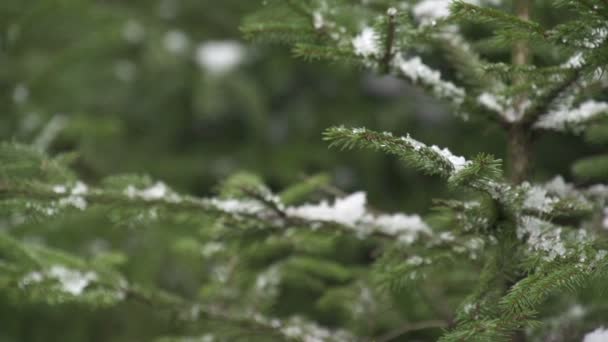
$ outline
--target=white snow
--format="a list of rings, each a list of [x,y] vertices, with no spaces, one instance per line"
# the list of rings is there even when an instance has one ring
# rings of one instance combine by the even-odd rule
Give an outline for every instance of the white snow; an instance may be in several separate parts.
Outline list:
[[[569,126],[580,124],[592,119],[602,114],[608,114],[608,103],[604,102],[600,102],[592,100],[588,100],[580,104],[580,106],[576,108],[570,108],[563,106],[554,111],[548,113],[542,116],[534,125],[536,128],[540,128],[560,131],[565,129]]]
[[[59,200],[59,204],[62,206],[72,206],[76,208],[81,210],[85,210],[87,207],[87,203],[85,199],[83,197],[79,196],[68,196],[70,197],[63,198]]]
[[[435,82],[440,81],[440,73],[429,68],[429,67],[422,63],[420,57],[414,57],[408,60],[402,60],[399,67],[403,74],[412,80],[416,81],[420,79],[425,80],[429,79]]]
[[[440,72],[432,69],[422,62],[421,57],[415,57],[405,60],[402,55],[398,55],[394,59],[395,66],[403,75],[414,83],[421,83],[432,88],[433,92],[440,97],[447,97],[452,99],[458,103],[462,102],[465,94],[464,90],[447,81],[442,81]]]
[[[199,45],[196,52],[196,60],[200,67],[214,74],[223,74],[232,70],[242,63],[245,57],[246,49],[242,44],[236,41],[228,40],[223,41],[208,41]]]
[[[333,204],[329,204],[326,200],[318,204],[308,204],[297,207],[291,207],[287,209],[288,215],[313,220],[330,221],[349,226],[353,226],[365,216],[366,212],[365,206],[366,204],[366,194],[363,192],[357,192],[345,197],[336,199]]]
[[[433,145],[428,148],[430,148],[451,164],[455,172],[459,172],[472,162],[468,161],[463,157],[454,155],[448,148],[441,148],[435,145]],[[409,134],[407,136],[399,138],[404,142],[411,146],[415,151],[419,151],[420,149],[428,147],[427,145],[413,138],[412,139]],[[365,132],[365,129],[355,129],[359,131],[353,130],[353,133],[357,134]]]
[[[503,102],[498,99],[497,95],[486,92],[485,92],[478,96],[478,102],[487,108],[496,112],[500,113],[504,112],[504,108],[501,102]]]
[[[201,254],[205,257],[210,257],[224,250],[225,248],[224,244],[217,242],[209,242],[204,244],[201,248]]]
[[[606,329],[602,326],[591,332],[586,334],[584,337],[582,342],[604,342],[608,341],[608,329]]]
[[[586,313],[586,308],[579,304],[575,304],[570,307],[566,313],[566,316],[571,319],[580,319],[584,317]]]
[[[89,192],[88,186],[84,183],[78,180],[74,185],[69,191],[69,196],[59,199],[59,206],[71,206],[84,211],[87,207],[87,202],[84,196]],[[58,194],[62,194],[67,193],[68,189],[66,186],[61,185],[57,185],[53,187],[53,191]]]
[[[63,194],[67,192],[67,190],[66,186],[62,185],[56,185],[52,188],[53,192],[54,192],[58,194]]]
[[[247,200],[229,199],[217,199],[213,198],[215,199],[211,199],[211,204],[221,210],[229,213],[233,213],[237,214],[239,213],[254,214],[264,210],[263,205],[256,201]]]
[[[450,15],[449,6],[451,0],[422,0],[415,5],[412,10],[414,17],[422,24],[430,24],[436,20],[444,18]]]
[[[372,226],[376,226],[382,232],[389,235],[398,237],[398,240],[407,244],[410,244],[414,242],[420,234],[425,234],[430,235],[431,231],[428,225],[417,215],[408,215],[397,213],[399,214],[387,215],[380,215],[375,217],[371,215],[367,215],[367,219]]]
[[[72,189],[72,195],[83,195],[87,193],[88,191],[88,186],[82,182],[81,181],[77,181]]]
[[[450,242],[455,241],[456,238],[452,232],[443,232],[439,234],[439,239],[445,242]]]
[[[608,27],[600,27],[598,28],[594,28],[591,32],[590,37],[585,38],[582,43],[583,46],[590,49],[594,49],[599,47],[605,41],[608,36]]]
[[[425,261],[425,259],[417,255],[416,255],[409,257],[406,261],[407,265],[418,266],[422,265]]]
[[[19,284],[22,287],[26,287],[34,283],[41,283],[45,278],[56,280],[60,285],[62,291],[73,295],[80,295],[89,284],[97,279],[97,274],[91,271],[83,272],[67,268],[61,265],[53,265],[51,268],[43,272],[32,272],[28,274],[23,278],[21,280]]]
[[[80,295],[90,282],[97,280],[97,275],[93,272],[87,272],[83,273],[79,271],[66,268],[60,265],[56,265],[51,267],[48,273],[49,277],[53,278],[59,281],[62,286],[63,291],[69,293],[73,295]]]
[[[526,242],[531,250],[539,251],[543,251],[546,253],[545,260],[551,261],[558,257],[566,256],[567,250],[564,244],[561,240],[561,228],[555,227],[546,222],[534,217],[526,216],[521,218],[517,231],[518,238],[522,239],[526,238]]]
[[[562,67],[567,68],[579,68],[584,65],[585,61],[585,59],[582,52],[581,53],[580,51],[573,54],[566,63],[563,64]]]
[[[519,103],[517,107],[513,104],[511,100],[499,95],[487,92],[484,92],[478,96],[478,102],[483,106],[495,112],[504,118],[508,122],[516,122],[520,120],[525,112],[525,111],[530,105],[532,103],[528,100]]]
[[[551,210],[554,200],[547,196],[547,190],[539,186],[533,186],[527,191],[526,196],[523,203],[523,207],[527,209],[531,209],[538,210],[542,212],[547,212]]]
[[[305,342],[322,342],[326,341],[341,342],[346,342],[354,340],[354,337],[342,330],[333,331],[310,322],[307,322],[297,317],[293,317],[287,321],[280,324],[282,326],[280,331],[285,337]]]
[[[413,7],[412,11],[415,18],[423,25],[431,24],[450,15],[449,6],[453,0],[421,0]],[[502,0],[486,0],[485,3],[496,5],[500,4]],[[481,5],[483,1],[477,0],[469,0],[465,2],[475,5]]]
[[[325,22],[323,14],[319,11],[315,11],[314,13],[313,11],[313,24],[314,28],[318,30],[323,28],[325,26]]]
[[[280,266],[274,265],[262,272],[257,275],[255,285],[255,290],[257,294],[262,296],[267,299],[274,298],[278,293],[281,280]]]
[[[323,201],[318,204],[308,204],[297,207],[290,207],[286,209],[288,215],[309,220],[335,222],[346,226],[354,230],[359,236],[363,237],[376,232],[396,237],[400,242],[411,243],[415,241],[419,234],[429,234],[430,236],[431,231],[427,224],[417,215],[407,215],[399,213],[395,214],[383,214],[377,215],[370,213],[366,210],[367,199],[365,192],[357,192],[348,196],[336,199],[333,204]]]
[[[408,134],[406,137],[401,137],[402,140],[411,145],[415,151],[419,151],[422,148],[427,147],[425,144],[413,138]]]
[[[561,197],[565,197],[575,192],[575,188],[574,185],[565,182],[564,178],[560,174],[551,180],[544,184],[544,188],[549,192],[553,194],[557,195]]]
[[[38,283],[43,281],[44,277],[44,274],[40,272],[35,271],[29,273],[22,278],[19,282],[19,287],[23,288],[28,286],[34,283]]]
[[[214,335],[210,334],[206,334],[201,337],[201,342],[214,342],[215,340],[215,339]]]
[[[378,40],[379,36],[372,27],[366,27],[352,40],[352,44],[356,54],[365,58],[373,57],[374,56],[378,56],[381,52],[380,46]]]
[[[590,187],[585,191],[588,195],[602,199],[608,199],[608,185],[600,184],[595,184]]]
[[[140,191],[139,195],[143,198],[149,200],[161,199],[162,198],[167,195],[168,191],[169,192],[168,188],[165,184],[161,182],[157,182],[152,186],[141,191]]]
[[[331,203],[325,200],[315,204],[304,204],[299,206],[286,207],[275,198],[274,203],[284,211],[287,216],[311,221],[328,222],[334,222],[342,225],[352,230],[357,236],[362,238],[375,233],[383,234],[395,237],[399,241],[409,244],[413,243],[420,234],[431,235],[431,230],[419,215],[408,215],[400,213],[392,214],[377,214],[369,212],[366,208],[367,202],[366,194],[362,192],[356,192],[347,196],[337,198]],[[208,201],[220,210],[231,213],[257,215],[262,214],[269,209],[258,201],[234,199],[221,199],[213,198]],[[313,229],[318,228],[313,225]]]
[[[451,151],[447,148],[442,149],[435,145],[430,148],[438,153],[445,159],[449,161],[452,165],[455,173],[460,171],[470,164],[470,161],[467,161],[464,157],[455,155],[451,153]]]
[[[139,198],[148,201],[161,200],[165,200],[171,202],[180,202],[181,198],[170,189],[165,183],[161,182],[157,182],[150,187],[143,189],[139,189],[130,184],[125,190],[124,193],[127,197],[133,199]]]

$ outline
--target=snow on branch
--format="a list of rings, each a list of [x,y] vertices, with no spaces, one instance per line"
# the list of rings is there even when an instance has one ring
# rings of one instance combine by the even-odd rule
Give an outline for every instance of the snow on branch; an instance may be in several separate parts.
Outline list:
[[[48,271],[42,272],[36,271],[29,273],[23,277],[19,283],[20,288],[26,288],[32,284],[39,283],[48,279],[56,280],[59,285],[60,290],[75,296],[82,294],[86,287],[92,282],[97,280],[97,274],[91,271],[83,272],[67,268],[61,265],[53,265]]]
[[[465,90],[456,86],[451,82],[442,80],[440,72],[432,69],[430,67],[423,63],[420,57],[413,57],[409,59],[405,59],[402,55],[397,55],[394,60],[393,63],[396,70],[414,84],[418,84],[430,88],[434,95],[440,98],[449,100],[460,106],[464,100],[465,94]]]
[[[555,227],[549,223],[538,218],[525,216],[521,218],[517,231],[518,238],[526,241],[531,251],[541,252],[545,254],[544,259],[548,261],[551,261],[558,257],[562,257],[566,256],[568,251],[561,237],[562,229],[558,227]]]
[[[366,59],[375,57],[379,57],[381,53],[381,47],[379,41],[379,34],[371,27],[365,27],[352,41],[352,45],[354,49],[355,54],[362,57]]]
[[[177,194],[162,182],[157,182],[147,187],[141,188],[128,184],[123,191],[90,188],[80,181],[72,188],[63,185],[6,188],[5,191],[10,191],[16,195],[43,200],[43,202],[31,207],[48,216],[60,215],[67,208],[64,204],[67,198],[78,196],[78,201],[92,205],[102,205],[106,203],[120,203],[124,206],[146,206],[151,208],[164,207],[174,210],[194,211],[203,214],[235,217],[241,220],[267,221],[272,219],[275,224],[265,226],[277,228],[290,226],[295,223],[306,223],[314,230],[324,227],[336,229],[336,223],[342,231],[353,232],[359,237],[377,236],[386,237],[407,243],[412,243],[421,235],[431,235],[431,230],[418,215],[372,213],[366,209],[367,202],[366,193],[359,192],[337,199],[331,204],[326,201],[315,204],[305,204],[298,206],[286,206],[279,197],[270,193],[259,194],[252,191],[247,193],[252,198],[199,198]],[[446,151],[436,148],[439,152],[451,157],[455,163],[464,163],[464,159],[448,155]],[[85,210],[87,206],[78,209]],[[153,217],[157,216],[155,210]]]
[[[124,192],[125,195],[131,199],[137,198],[142,199],[148,201],[164,199],[170,202],[178,203],[181,201],[180,197],[169,188],[164,182],[158,182],[153,185],[149,187],[143,189],[139,189],[132,185],[127,186]]]
[[[450,6],[453,0],[422,0],[412,7],[412,13],[417,20],[423,25],[432,25],[437,21],[448,17],[451,13]],[[469,0],[465,3],[476,5],[482,5],[484,2],[492,5],[499,5],[503,0]]]
[[[313,221],[326,221],[339,223],[353,230],[357,235],[362,237],[377,234],[393,237],[400,242],[404,242],[409,244],[414,242],[420,234],[430,235],[431,231],[428,225],[417,215],[393,214],[381,214],[377,215],[370,212],[366,209],[367,200],[365,192],[357,192],[345,197],[336,199],[332,205],[325,201],[315,204],[308,204],[297,207],[291,207],[286,209],[287,215]]]
[[[488,92],[484,92],[479,95],[477,100],[483,107],[496,113],[506,121],[512,123],[521,120],[530,103],[529,101],[525,101],[516,107],[513,103],[512,99],[499,95]]]
[[[363,128],[358,128],[350,129],[342,126],[328,129],[324,134],[324,139],[331,142],[330,147],[334,146],[349,149],[355,147],[371,148],[399,156],[411,165],[430,175],[439,175],[447,178],[452,175],[461,171],[472,163],[463,157],[454,155],[446,148],[439,148],[437,145],[429,146],[408,136],[402,137],[396,137],[388,132],[379,133]]]
[[[576,129],[581,125],[603,114],[608,114],[608,103],[589,100],[582,103],[577,108],[571,108],[565,105],[540,117],[538,121],[533,125],[536,128],[551,130],[562,131],[572,128]]]
[[[576,217],[591,213],[593,206],[591,199],[583,193],[578,191],[574,190],[572,186],[564,182],[561,177],[557,177],[543,185],[531,185],[527,182],[520,185],[516,190],[519,194],[521,203],[521,208],[527,214],[536,216],[541,218],[548,217]]]

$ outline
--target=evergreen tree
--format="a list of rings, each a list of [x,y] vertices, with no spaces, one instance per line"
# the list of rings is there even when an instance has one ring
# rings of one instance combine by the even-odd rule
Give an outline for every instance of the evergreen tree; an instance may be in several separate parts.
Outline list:
[[[485,152],[466,158],[408,135],[339,126],[325,130],[324,139],[331,147],[370,149],[392,155],[411,168],[442,181],[453,198],[436,200],[430,215],[388,213],[368,206],[365,192],[343,193],[330,185],[326,174],[309,177],[276,191],[256,175],[243,171],[221,181],[214,196],[200,197],[183,193],[147,176],[86,174],[87,170],[101,170],[120,159],[111,155],[98,159],[96,149],[87,160],[70,153],[47,154],[66,122],[63,116],[51,115],[31,146],[9,141],[0,144],[0,286],[7,326],[0,339],[46,340],[56,328],[35,320],[49,312],[66,328],[62,339],[191,341],[240,340],[351,341],[431,340],[450,341],[565,341],[579,339],[606,320],[606,299],[590,289],[600,290],[608,274],[608,254],[602,228],[608,190],[603,184],[574,185],[557,176],[548,182],[532,183],[531,169],[538,166],[533,144],[546,132],[585,133],[594,142],[606,135],[600,120],[608,111],[608,103],[601,101],[607,85],[603,73],[608,61],[608,4],[601,0],[545,2],[460,1],[428,0],[417,1],[267,0],[242,21],[243,34],[254,40],[287,43],[298,57],[352,65],[377,73],[395,76],[430,93],[469,125],[506,131],[506,169],[501,160]],[[228,42],[214,42],[212,57],[201,46],[199,63],[215,63],[209,74],[222,72],[242,47]],[[16,113],[4,119],[15,128],[23,123],[16,114],[38,104],[26,101],[30,87],[19,83],[8,100]],[[573,170],[589,183],[605,179],[604,165],[595,160],[576,163]],[[45,65],[30,52],[20,51],[33,60],[13,62],[26,70],[4,79],[28,76],[40,82]],[[70,83],[105,75],[81,73],[72,65],[74,75],[40,84],[73,87]],[[139,23],[126,21],[121,38],[140,45],[144,34]],[[93,92],[88,99],[74,99],[74,108],[106,108],[106,98]],[[552,26],[531,20],[541,8],[569,18]],[[109,10],[97,18],[101,21],[114,17],[111,7],[93,7],[85,1],[74,1],[69,10]],[[217,93],[183,100],[183,106],[201,105],[200,112],[208,111]],[[107,122],[85,113],[79,123],[87,126],[121,121],[111,115]],[[186,41],[176,30],[166,32],[169,51]],[[216,74],[201,81],[208,92],[223,88]],[[173,172],[179,173],[183,164],[168,162],[177,147],[160,149]],[[142,65],[160,63],[170,57],[141,54]],[[37,99],[50,114],[62,108],[52,106],[52,91],[47,99]],[[190,61],[180,61],[183,72],[174,85],[193,72]],[[586,341],[599,340],[608,333],[600,328],[587,335]],[[21,2],[8,2],[6,13],[20,12]],[[97,29],[115,26],[75,24],[101,35]],[[269,125],[263,120],[248,127],[250,134]],[[131,117],[134,126],[147,122],[144,113]],[[32,26],[31,35],[45,34],[44,25]],[[189,126],[192,112],[186,108],[182,125]],[[21,33],[7,30],[7,45]],[[123,63],[119,73],[125,77],[133,67]],[[238,80],[232,85],[241,94],[246,81]],[[145,89],[149,80],[143,79],[136,90]],[[109,32],[108,45],[117,38]],[[6,49],[19,56],[19,48]],[[34,10],[29,18],[40,18]]]

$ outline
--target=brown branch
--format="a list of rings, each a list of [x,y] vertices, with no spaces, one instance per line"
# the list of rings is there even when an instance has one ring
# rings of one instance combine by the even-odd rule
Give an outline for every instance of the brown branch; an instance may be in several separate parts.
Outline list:
[[[528,178],[530,169],[531,151],[531,136],[528,125],[523,125],[518,122],[513,122],[508,129],[508,153],[510,172],[510,178],[513,184],[519,184]],[[530,48],[528,42],[523,40],[515,43],[513,47],[512,60],[513,65],[520,66],[528,64],[530,57]],[[530,0],[516,0],[514,5],[516,14],[521,20],[529,20],[530,16]],[[523,114],[523,107],[526,100],[525,95],[518,97],[515,103],[516,109]],[[520,84],[526,81],[523,77],[518,77],[515,81],[516,84]]]
[[[384,73],[389,73],[391,68],[391,63],[394,56],[393,48],[395,37],[396,25],[395,20],[396,14],[388,12],[387,14],[388,18],[385,46],[385,52],[380,62],[382,66]]]

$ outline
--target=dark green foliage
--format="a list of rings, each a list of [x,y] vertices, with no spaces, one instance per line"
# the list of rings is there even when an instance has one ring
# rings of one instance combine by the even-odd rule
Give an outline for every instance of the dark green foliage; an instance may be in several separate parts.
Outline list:
[[[608,276],[605,209],[608,196],[604,182],[608,165],[601,150],[607,141],[604,69],[608,64],[608,3],[599,0],[543,2],[451,2],[449,17],[434,2],[380,0],[152,1],[115,2],[53,1],[34,3],[10,0],[0,5],[0,59],[6,63],[0,74],[0,104],[4,112],[0,125],[0,189],[0,341],[388,341],[576,341],[606,320],[606,299],[598,294]],[[215,43],[242,51],[238,61],[223,70],[204,64],[204,50]],[[584,133],[590,150],[547,130]],[[582,184],[572,184],[554,176],[582,156],[571,168]],[[273,42],[289,46],[294,56],[312,63],[298,63]],[[520,4],[532,13],[531,20],[511,6]],[[534,173],[516,167],[534,165]],[[241,35],[255,44],[238,42]]]

